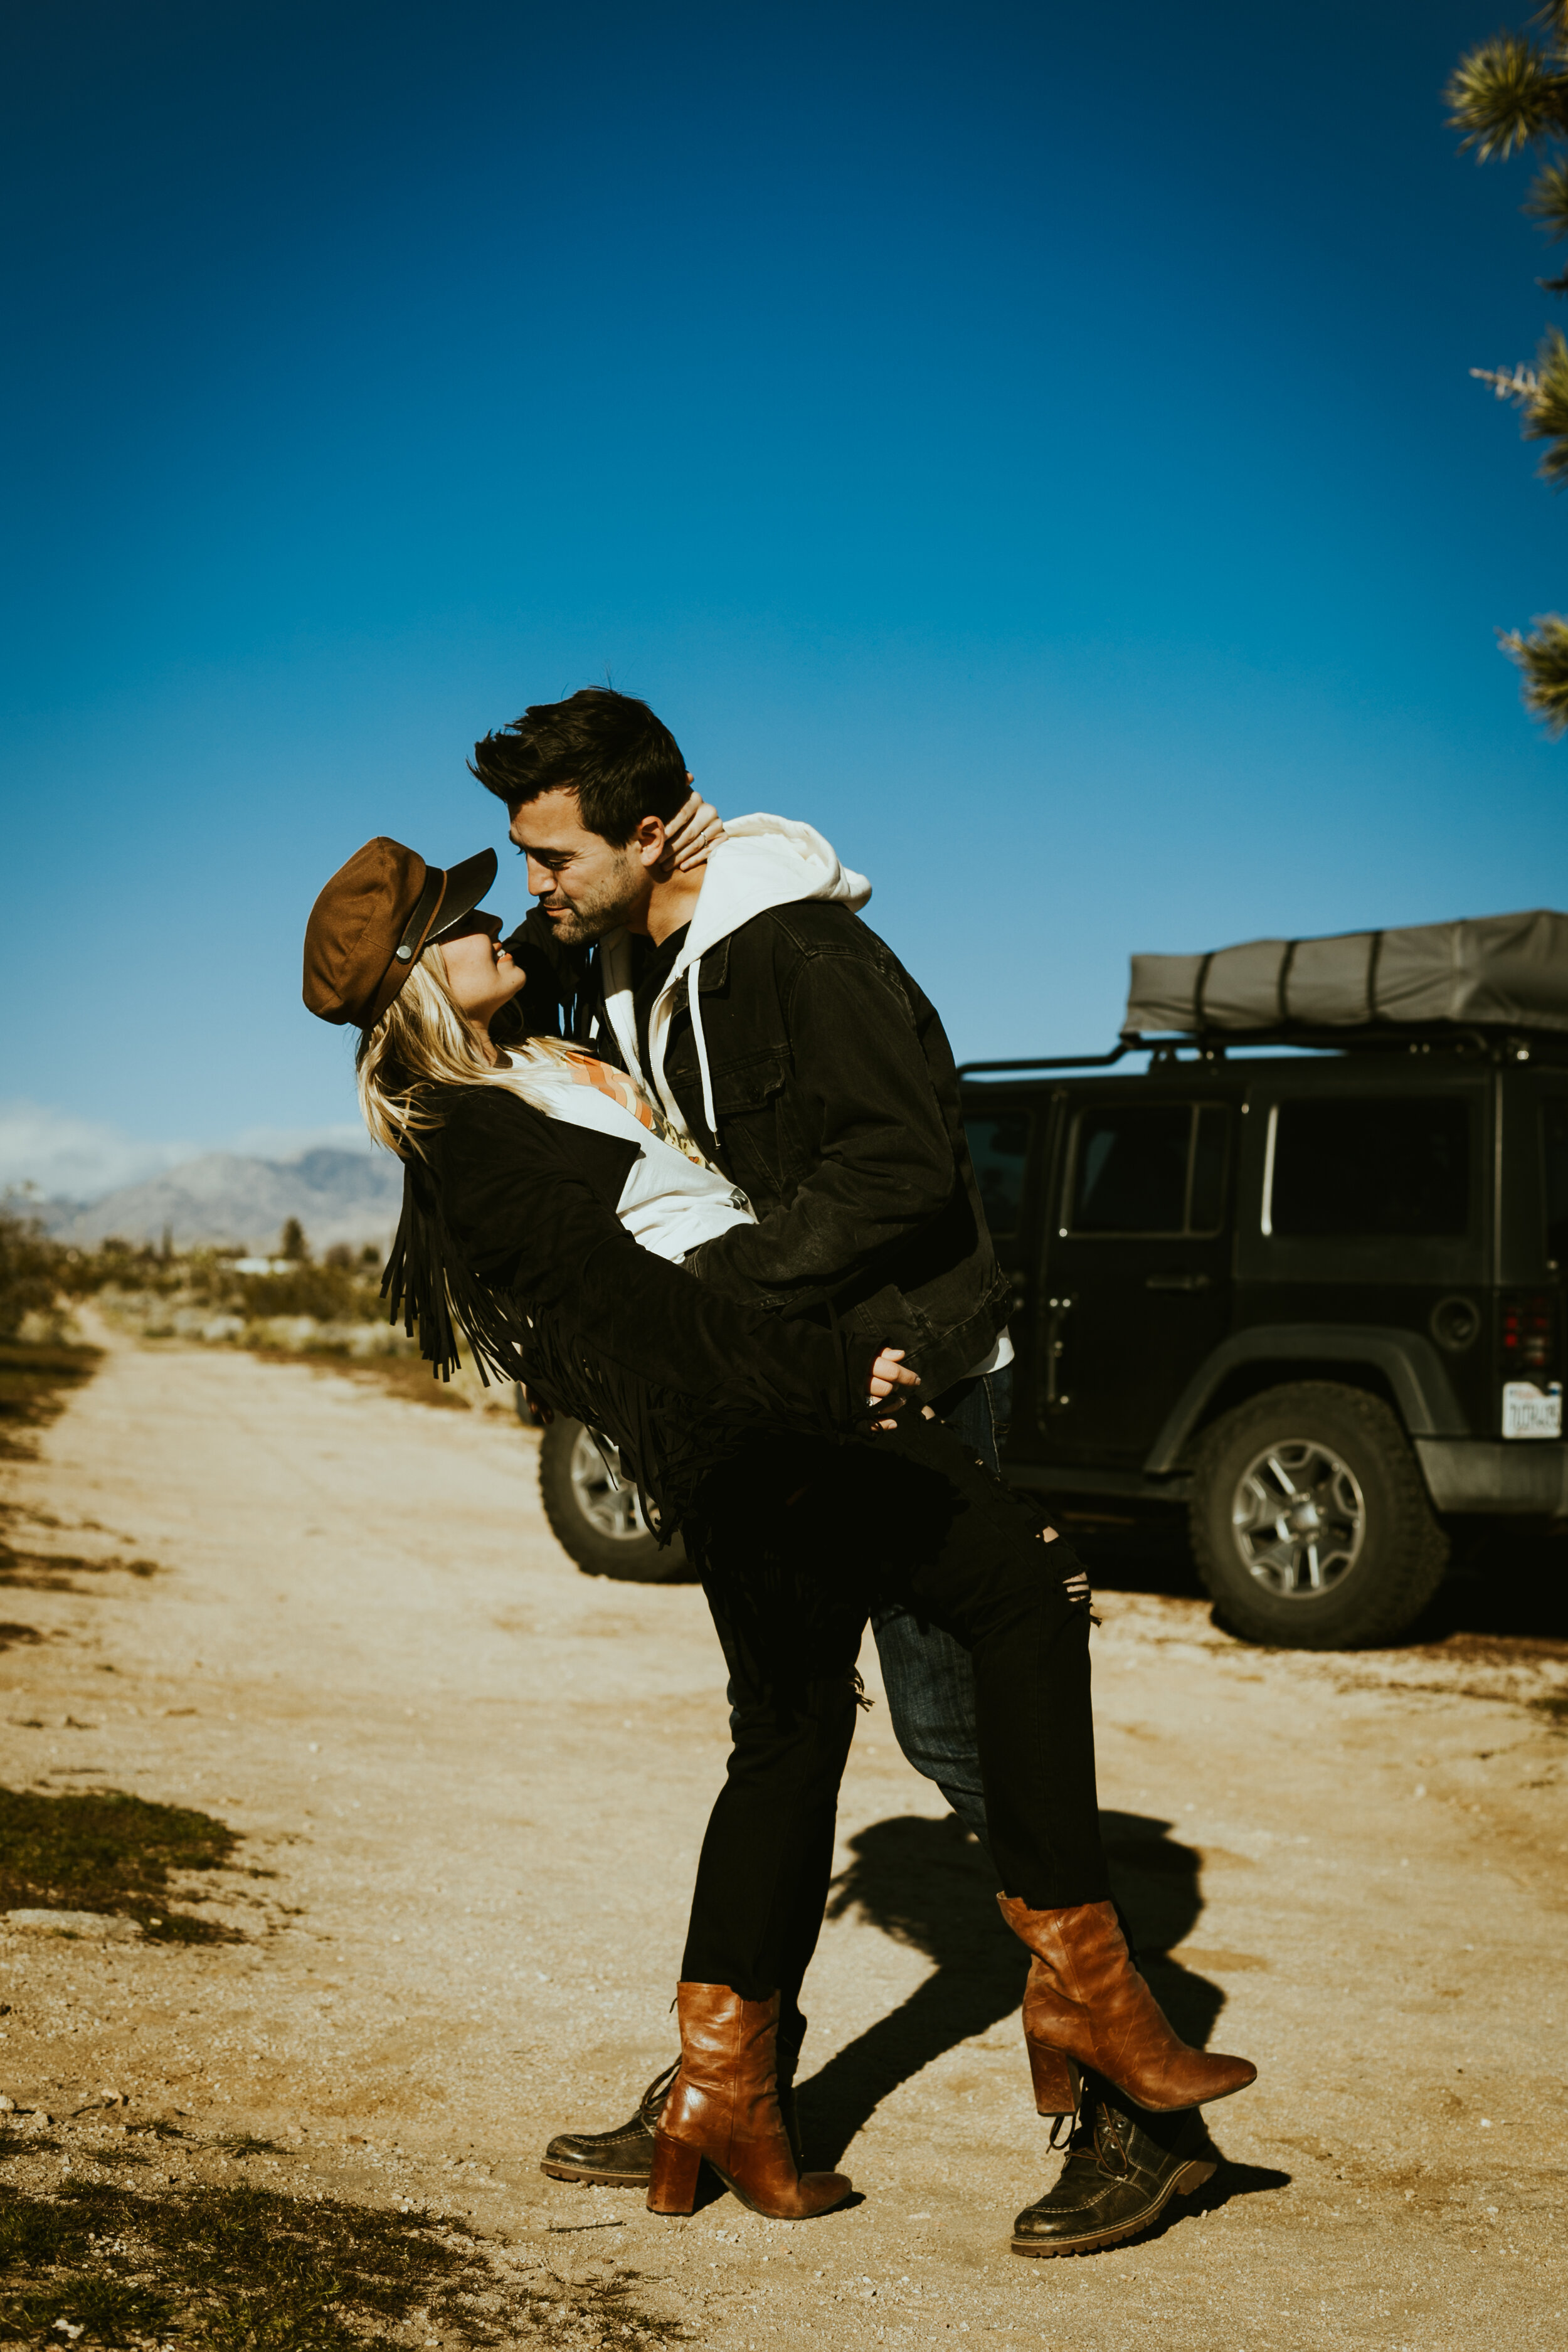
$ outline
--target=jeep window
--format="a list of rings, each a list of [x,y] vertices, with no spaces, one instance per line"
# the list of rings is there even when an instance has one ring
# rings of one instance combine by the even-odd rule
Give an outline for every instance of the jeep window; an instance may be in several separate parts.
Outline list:
[[[1081,1112],[1076,1125],[1068,1230],[1079,1234],[1175,1236],[1214,1233],[1223,1221],[1229,1114],[1223,1107],[1121,1103]]]
[[[1322,1095],[1283,1101],[1270,1110],[1262,1223],[1265,1234],[1296,1237],[1463,1236],[1468,1229],[1470,1183],[1469,1104],[1456,1095],[1384,1101],[1364,1097]]]
[[[1561,1269],[1568,1261],[1568,1096],[1549,1096],[1542,1104],[1546,1215],[1546,1255]]]
[[[967,1118],[965,1125],[967,1141],[989,1230],[994,1236],[1010,1237],[1016,1233],[1021,1218],[1030,1122],[1027,1112],[1009,1112]]]

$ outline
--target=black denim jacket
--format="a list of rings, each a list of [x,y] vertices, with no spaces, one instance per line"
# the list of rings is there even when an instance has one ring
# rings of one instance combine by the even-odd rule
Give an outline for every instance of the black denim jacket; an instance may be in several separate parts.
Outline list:
[[[840,905],[804,900],[754,916],[700,960],[700,987],[719,1135],[707,1130],[696,1048],[681,982],[667,1045],[665,1073],[692,1134],[749,1197],[761,1223],[735,1229],[701,1246],[686,1263],[705,1282],[744,1304],[801,1312],[826,1304],[850,1329],[906,1349],[932,1399],[987,1354],[1005,1320],[1009,1286],[995,1261],[964,1139],[953,1056],[935,1010],[882,940]],[[529,1027],[547,1027],[540,999],[553,989],[563,1033],[585,1040],[597,1014],[594,1050],[606,1059],[620,1059],[604,1009],[595,957],[561,948],[538,908],[508,943],[531,971],[525,1003]]]

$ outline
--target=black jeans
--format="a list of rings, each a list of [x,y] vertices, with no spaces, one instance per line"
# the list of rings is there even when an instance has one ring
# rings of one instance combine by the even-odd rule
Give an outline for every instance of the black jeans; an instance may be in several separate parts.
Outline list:
[[[686,1528],[730,1668],[733,1751],[703,1843],[681,1975],[689,1981],[726,1984],[748,2000],[782,1990],[791,2010],[820,1928],[831,1869],[837,1790],[853,1732],[857,1695],[855,1663],[868,1614],[896,1602],[960,1642],[973,1661],[978,1741],[991,1844],[1003,1890],[1043,1909],[1106,1899],[1110,1890],[1099,1833],[1088,1650],[1089,1611],[1062,1590],[1071,1564],[1066,1542],[1041,1543],[1038,1508],[992,1476],[952,1427],[907,1414],[895,1431],[842,1445],[763,1441],[712,1476]]]

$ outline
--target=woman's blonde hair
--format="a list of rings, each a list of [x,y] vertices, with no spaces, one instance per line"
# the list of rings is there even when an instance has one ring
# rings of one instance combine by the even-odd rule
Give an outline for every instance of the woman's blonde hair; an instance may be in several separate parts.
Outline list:
[[[432,1085],[500,1085],[532,1101],[529,1079],[530,1062],[571,1060],[574,1050],[553,1037],[535,1036],[510,1049],[512,1067],[498,1067],[489,1061],[474,1028],[453,998],[439,945],[431,945],[414,966],[396,998],[359,1044],[355,1071],[362,1113],[372,1139],[397,1153],[418,1146],[418,1138],[441,1125],[443,1115],[428,1094]]]

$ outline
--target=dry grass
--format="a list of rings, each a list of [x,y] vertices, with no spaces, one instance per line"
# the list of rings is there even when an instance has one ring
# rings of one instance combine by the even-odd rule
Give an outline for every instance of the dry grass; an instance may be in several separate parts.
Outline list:
[[[237,1932],[180,1910],[170,1892],[171,1873],[226,1869],[239,1837],[221,1821],[195,1810],[153,1802],[117,1790],[47,1793],[0,1789],[0,1908],[30,1907],[119,1915],[135,1918],[153,1940],[181,1942],[235,1941]]]
[[[55,1420],[70,1393],[90,1377],[101,1360],[101,1350],[89,1347],[30,1343],[14,1339],[0,1342],[0,1459],[32,1459],[36,1450],[30,1433]]]
[[[544,2340],[574,2347],[680,2342],[688,2331],[641,2311],[633,2301],[637,2274],[621,2270],[602,2282],[566,2286],[542,2264],[529,2263],[523,2275],[459,2224],[423,2211],[398,2212],[324,2197],[300,2197],[245,2182],[231,2186],[193,2180],[150,2194],[111,2180],[79,2179],[41,2195],[9,2187],[0,2216],[0,2342],[60,2348],[79,2339],[94,2347],[195,2346],[219,2352],[363,2352],[441,2341],[479,2347]],[[0,2135],[0,2160],[62,2152],[54,2136],[12,2131]],[[243,2158],[270,2144],[227,2142],[224,2151]],[[138,2152],[123,2150],[117,2160],[145,2163]],[[91,2162],[101,2167],[110,2153],[93,2149]]]

